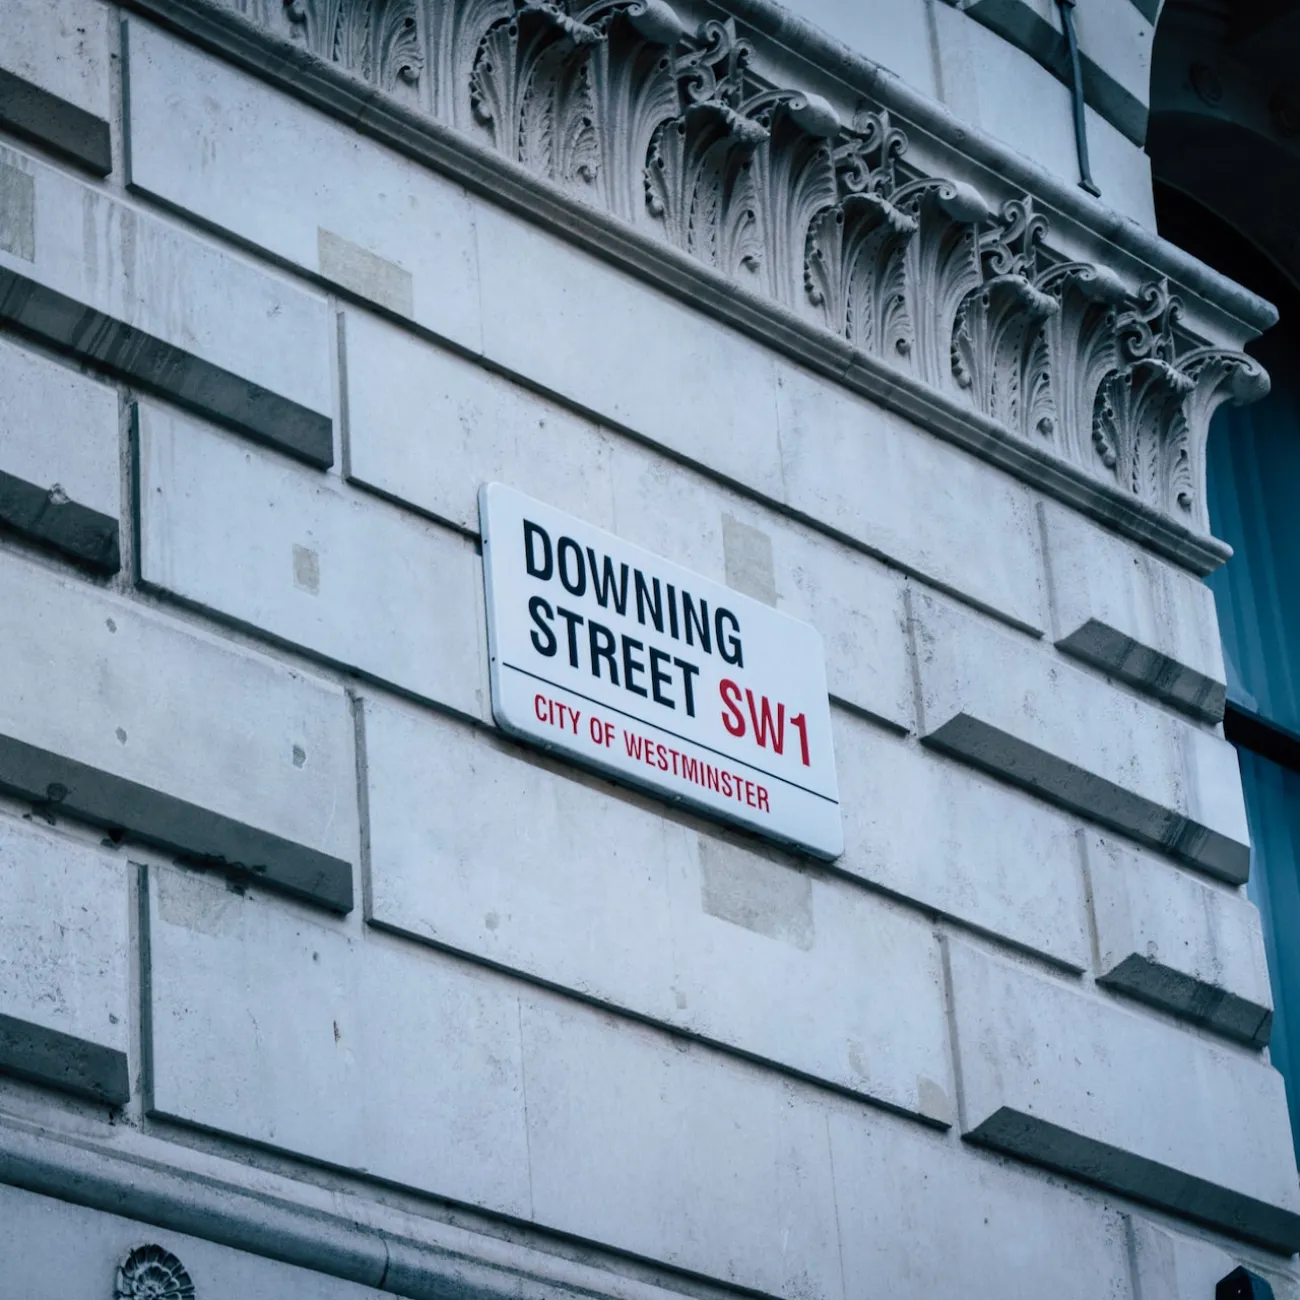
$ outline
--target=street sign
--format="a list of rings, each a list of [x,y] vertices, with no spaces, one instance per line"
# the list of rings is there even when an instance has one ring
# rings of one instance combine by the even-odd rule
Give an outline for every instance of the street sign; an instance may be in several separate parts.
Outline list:
[[[480,497],[494,717],[502,729],[618,779],[830,860],[844,851],[822,642],[817,629],[501,484],[486,484]]]

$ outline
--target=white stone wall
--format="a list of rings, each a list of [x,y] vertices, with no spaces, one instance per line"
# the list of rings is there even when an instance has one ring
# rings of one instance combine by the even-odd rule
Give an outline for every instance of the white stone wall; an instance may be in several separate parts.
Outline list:
[[[1243,894],[1249,841],[1233,752],[1220,735],[1223,671],[1209,592],[1170,555],[1213,553],[1152,510],[1114,531],[1042,456],[1009,473],[997,448],[922,425],[799,354],[799,333],[736,327],[632,269],[618,250],[542,229],[518,201],[409,156],[290,94],[318,65],[235,67],[236,49],[276,51],[256,27],[198,0],[174,8],[175,31],[93,0],[58,9],[0,0],[28,33],[11,74],[105,125],[111,165],[0,125],[0,1031],[0,1295],[108,1294],[115,1266],[146,1242],[181,1259],[200,1295],[615,1296],[757,1294],[794,1300],[884,1296],[1193,1297],[1243,1261],[1293,1297],[1300,1200],[1280,1079],[1266,1060],[1271,1004],[1256,913]],[[489,701],[476,492],[501,480],[817,626],[825,642],[847,850],[822,865],[529,751],[496,731]]]
[[[866,56],[922,93],[945,105],[957,118],[985,131],[1071,186],[1080,181],[1071,89],[1064,65],[1064,36],[1056,0],[788,0],[784,7],[834,40]],[[1092,177],[1108,207],[1154,230],[1150,162],[1142,147],[1150,80],[1150,55],[1159,0],[1087,0],[1074,10],[1078,41],[1085,68],[1086,126]]]

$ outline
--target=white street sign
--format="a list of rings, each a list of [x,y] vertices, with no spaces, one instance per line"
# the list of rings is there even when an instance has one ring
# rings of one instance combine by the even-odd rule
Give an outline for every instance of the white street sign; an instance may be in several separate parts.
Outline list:
[[[614,777],[829,859],[843,852],[843,843],[822,642],[816,629],[503,485],[487,484],[480,493],[494,718],[503,729]]]

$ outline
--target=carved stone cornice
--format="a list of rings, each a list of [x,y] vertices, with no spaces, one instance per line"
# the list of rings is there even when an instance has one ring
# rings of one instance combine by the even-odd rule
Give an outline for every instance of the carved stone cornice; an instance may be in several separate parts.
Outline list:
[[[130,0],[332,112],[669,288],[704,308],[1202,573],[1228,554],[1208,533],[1203,477],[1207,421],[1221,402],[1249,400],[1267,390],[1267,376],[1250,358],[1190,332],[1164,276],[1132,281],[1054,248],[1049,218],[1029,192],[996,203],[964,179],[926,174],[910,154],[907,134],[885,105],[861,107],[849,123],[819,95],[758,78],[751,46],[730,18],[691,25],[662,0],[186,0]],[[1244,333],[1267,323],[1267,306],[1149,236],[1149,247],[1248,321]]]

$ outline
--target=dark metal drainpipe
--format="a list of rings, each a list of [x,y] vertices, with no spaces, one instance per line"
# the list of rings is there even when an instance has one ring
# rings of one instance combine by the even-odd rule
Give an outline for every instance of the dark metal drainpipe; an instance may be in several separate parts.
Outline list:
[[[1076,0],[1056,0],[1061,16],[1071,62],[1073,113],[1078,161],[1080,174],[1079,187],[1098,198],[1101,192],[1091,177],[1086,129],[1085,104],[1078,41],[1073,16]]]

